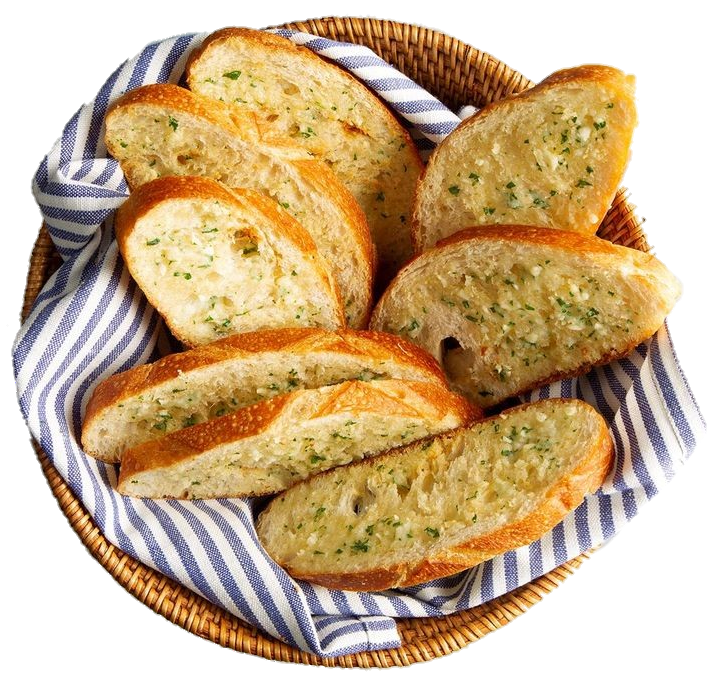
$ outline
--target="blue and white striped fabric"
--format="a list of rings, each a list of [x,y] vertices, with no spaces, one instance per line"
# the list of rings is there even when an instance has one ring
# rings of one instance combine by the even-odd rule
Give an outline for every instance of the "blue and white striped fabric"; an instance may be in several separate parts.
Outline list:
[[[541,389],[529,397],[576,396],[593,403],[608,420],[617,451],[617,465],[603,488],[542,539],[463,573],[409,589],[376,593],[348,593],[295,582],[269,559],[256,539],[252,501],[232,499],[193,502],[136,500],[115,493],[117,470],[83,454],[78,443],[82,414],[92,388],[109,375],[152,360],[171,349],[159,318],[130,278],[113,239],[112,212],[129,194],[119,166],[107,153],[102,140],[102,122],[108,105],[126,90],[151,82],[178,81],[190,51],[201,43],[204,35],[186,35],[151,44],[112,74],[95,99],[77,112],[41,165],[34,181],[34,192],[54,242],[65,262],[44,287],[16,340],[13,354],[19,401],[32,433],[106,536],[122,550],[271,635],[301,649],[328,656],[395,647],[400,644],[394,617],[434,616],[473,607],[528,582],[615,534],[675,473],[695,447],[704,425],[678,363],[666,327],[622,361],[595,370],[586,376]],[[444,138],[460,119],[414,83],[363,48],[282,30],[282,34],[345,66],[377,92],[408,120],[426,150]]]

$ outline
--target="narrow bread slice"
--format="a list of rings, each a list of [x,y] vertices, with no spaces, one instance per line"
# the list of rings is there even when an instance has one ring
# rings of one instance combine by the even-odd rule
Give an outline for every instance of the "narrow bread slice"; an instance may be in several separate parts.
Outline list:
[[[417,442],[362,463],[333,470],[297,485],[272,501],[257,521],[258,536],[269,554],[295,578],[308,580],[327,587],[352,590],[378,590],[413,585],[458,572],[540,538],[601,486],[611,465],[613,448],[604,419],[586,403],[575,400],[547,400],[509,410],[499,416],[429,440]]]
[[[290,141],[266,143],[261,137],[252,116],[231,111],[227,106],[171,84],[152,84],[129,91],[112,105],[107,115],[105,141],[110,152],[120,163],[130,187],[135,188],[158,177],[168,175],[198,175],[213,178],[232,188],[237,187],[256,190],[278,202],[305,228],[314,240],[320,253],[334,266],[335,277],[342,293],[349,326],[364,327],[369,313],[374,270],[374,249],[365,216],[350,193],[325,164],[312,159]]]
[[[96,458],[109,462],[119,462],[125,449],[159,438],[176,430],[207,421],[265,399],[300,389],[311,389],[352,380],[370,381],[388,379],[402,379],[432,383],[441,388],[446,388],[446,381],[438,364],[429,354],[401,338],[383,333],[343,330],[335,332],[309,328],[293,328],[238,334],[192,350],[167,356],[151,364],[143,365],[107,378],[96,387],[86,407],[81,436],[84,451]]]
[[[528,224],[594,234],[612,202],[626,167],[631,139],[636,120],[633,78],[614,68],[593,65],[558,71],[530,90],[489,105],[460,125],[437,149],[430,159],[418,188],[412,225],[415,250],[421,252],[443,238],[463,228],[483,224]]]
[[[212,421],[184,429],[125,451],[118,484],[120,493],[141,497],[202,498],[264,495],[280,491],[318,472],[368,457],[397,445],[467,424],[476,414],[465,399],[434,383],[392,380],[374,382],[350,381],[333,386],[295,392],[258,403]]]
[[[466,229],[419,256],[400,272],[375,308],[371,328],[400,334],[427,350],[440,361],[452,386],[483,407],[491,406],[520,393],[563,377],[575,375],[624,355],[657,331],[680,295],[680,284],[654,256],[589,236],[546,228],[515,226],[494,226]]]
[[[191,348],[225,336],[245,331],[296,326],[316,326],[334,329],[344,326],[344,313],[340,296],[330,267],[318,252],[313,240],[303,227],[273,201],[254,191],[225,188],[213,179],[189,176],[166,176],[138,187],[116,212],[115,227],[120,251],[133,277],[177,338]]]
[[[380,278],[386,284],[411,254],[410,231],[409,225],[416,183],[423,167],[417,150],[410,136],[388,109],[373,93],[348,73],[330,62],[278,35],[244,28],[226,28],[211,34],[191,56],[185,71],[190,90],[255,114],[267,134],[290,137],[327,163],[353,194],[366,214],[379,256]]]

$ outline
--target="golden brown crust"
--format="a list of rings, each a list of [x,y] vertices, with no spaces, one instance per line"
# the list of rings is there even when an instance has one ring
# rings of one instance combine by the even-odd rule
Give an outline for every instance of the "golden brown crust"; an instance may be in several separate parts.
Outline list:
[[[491,103],[481,109],[458,125],[449,137],[448,144],[453,143],[463,131],[478,125],[492,116],[502,116],[525,101],[537,100],[543,92],[572,83],[594,82],[609,86],[620,99],[627,102],[633,102],[634,78],[613,67],[602,65],[584,65],[561,70],[555,72],[533,87],[522,92]],[[417,183],[416,194],[411,221],[411,236],[414,252],[420,254],[426,247],[424,229],[419,219],[420,205],[423,195],[422,186],[430,166],[436,164],[447,145],[441,143],[432,154]],[[619,182],[629,159],[629,148],[634,127],[633,123],[629,138],[621,145],[612,151],[609,162],[610,167],[617,169],[617,176],[613,177],[609,190],[603,198],[599,212],[604,216],[616,193]],[[573,229],[585,234],[593,234],[597,231],[599,223],[572,226]],[[636,114],[633,103],[631,114],[636,122]]]
[[[361,571],[347,572],[309,573],[286,567],[294,578],[306,580],[327,587],[345,590],[372,591],[411,586],[457,573],[511,550],[533,542],[553,528],[581,503],[584,497],[597,491],[606,479],[614,461],[614,446],[604,419],[598,414],[598,431],[595,443],[574,469],[551,488],[541,503],[523,518],[487,534],[478,536],[458,544],[445,547],[417,562],[399,562]],[[353,464],[371,466],[384,465],[386,461],[421,446],[420,441]],[[451,437],[461,431],[467,430],[468,426],[435,437]],[[529,408],[526,404],[506,410],[506,414]],[[547,401],[565,403],[574,401],[567,399],[555,399]],[[279,495],[263,511],[268,512],[272,504],[278,502]],[[495,416],[482,422],[497,421],[501,416]],[[585,408],[597,413],[590,405],[580,402]],[[320,474],[329,475],[339,471],[332,470]],[[258,524],[260,536],[260,517]]]
[[[291,402],[302,397],[306,391],[297,391],[265,400],[204,423],[185,428],[127,450],[123,456],[118,488],[123,493],[129,490],[127,480],[139,473],[156,470],[199,457],[212,448],[258,435],[266,430],[283,412]],[[478,413],[466,400],[436,382],[430,384],[406,381],[392,381],[403,386],[404,394],[385,394],[374,382],[348,381],[338,385],[317,401],[312,411],[302,416],[307,420],[343,413],[352,413],[356,419],[361,413],[381,413],[390,417],[423,418],[423,413],[403,400],[411,390],[423,395],[434,410],[433,418],[437,421],[452,412],[464,422],[472,422]]]
[[[446,388],[446,380],[438,364],[428,353],[400,337],[376,331],[356,331],[345,329],[335,331],[313,328],[284,328],[237,334],[188,351],[169,355],[151,364],[142,365],[108,378],[96,387],[87,405],[82,432],[88,431],[102,412],[120,402],[154,388],[163,383],[204,367],[270,352],[281,352],[288,356],[330,352],[337,356],[341,355],[376,359],[412,367],[414,379],[433,382]]]

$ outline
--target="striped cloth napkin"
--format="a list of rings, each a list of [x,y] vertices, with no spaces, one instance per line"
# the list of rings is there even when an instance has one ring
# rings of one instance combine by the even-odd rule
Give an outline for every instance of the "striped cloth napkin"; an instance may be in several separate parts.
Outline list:
[[[78,110],[38,169],[33,190],[53,240],[64,262],[40,293],[12,348],[19,403],[32,433],[109,541],[125,552],[265,632],[296,647],[325,657],[400,646],[395,617],[436,616],[475,606],[526,583],[613,536],[672,477],[694,449],[705,425],[679,366],[666,327],[624,359],[580,377],[542,388],[528,397],[532,400],[555,396],[576,396],[594,404],[609,422],[618,460],[604,486],[542,539],[455,576],[398,591],[353,594],[294,581],[266,555],[256,538],[253,500],[162,501],[125,498],[116,493],[117,469],[84,455],[78,443],[84,407],[95,384],[110,375],[153,360],[172,349],[159,318],[130,277],[118,253],[112,226],[113,212],[129,194],[119,165],[108,156],[102,138],[102,123],[108,105],[127,90],[149,82],[178,82],[188,55],[206,36],[185,35],[154,43],[115,71],[92,102]],[[281,34],[344,66],[376,92],[407,120],[425,154],[459,124],[458,116],[366,48],[284,30]]]

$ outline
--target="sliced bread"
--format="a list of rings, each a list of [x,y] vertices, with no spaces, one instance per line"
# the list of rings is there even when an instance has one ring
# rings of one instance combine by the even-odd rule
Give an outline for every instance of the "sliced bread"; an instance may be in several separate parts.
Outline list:
[[[333,265],[335,276],[343,297],[348,322],[351,327],[364,327],[369,313],[374,270],[374,248],[364,214],[350,193],[326,165],[310,158],[307,153],[287,140],[266,143],[261,137],[253,116],[232,111],[222,103],[194,94],[183,88],[169,84],[152,84],[129,91],[112,104],[107,115],[105,141],[110,152],[120,163],[129,184],[133,188],[164,175],[198,175],[212,178],[232,188],[246,188],[259,191],[281,204],[310,234],[324,258]]]
[[[258,536],[269,554],[295,578],[308,580],[327,587],[352,590],[378,590],[418,584],[438,577],[450,575],[538,539],[601,486],[612,463],[612,444],[604,419],[586,403],[575,400],[547,400],[509,410],[496,417],[459,430],[420,441],[363,462],[332,470],[293,487],[273,500],[257,519]]]
[[[440,361],[452,386],[484,408],[556,379],[585,372],[594,365],[605,363],[624,355],[659,329],[680,294],[680,285],[667,268],[652,255],[613,244],[593,236],[544,228],[516,226],[491,226],[463,230],[416,258],[400,272],[377,305],[370,324],[373,329],[399,334],[420,345]]]
[[[416,183],[423,167],[417,150],[410,136],[388,109],[373,93],[348,73],[310,50],[275,34],[244,28],[226,28],[209,35],[200,48],[193,52],[187,65],[186,76],[190,90],[223,101],[243,111],[250,111],[256,115],[266,135],[292,138],[318,158],[326,162],[351,191],[366,214],[379,255],[380,279],[386,284],[411,254],[409,225]]]
[[[210,420],[262,400],[299,389],[309,389],[336,384],[350,380],[370,381],[388,379],[401,379],[432,383],[442,388],[447,387],[442,371],[431,356],[411,343],[395,336],[377,332],[341,330],[336,332],[310,328],[293,328],[238,334],[192,350],[167,356],[151,364],[142,365],[110,377],[97,385],[86,407],[81,439],[84,452],[107,462],[119,462],[125,449],[159,438],[176,430]]]
[[[412,225],[415,250],[420,252],[460,229],[483,224],[528,224],[594,234],[607,211],[622,178],[629,156],[629,148],[636,121],[633,77],[607,66],[583,66],[556,72],[532,89],[489,105],[461,124],[437,149],[430,159],[418,187]]]
[[[313,240],[300,224],[272,200],[252,190],[228,189],[211,179],[191,176],[165,176],[138,187],[116,212],[115,227],[120,251],[133,277],[177,338],[190,347],[207,343],[224,336],[246,331],[297,326],[316,326],[333,329],[344,327],[344,313],[340,296],[330,267],[318,252]]]
[[[361,459],[404,443],[466,424],[476,415],[466,400],[438,384],[398,380],[350,381],[336,385],[286,394],[252,405],[207,423],[198,424],[128,450],[124,454],[118,484],[120,493],[142,497],[200,498],[248,496],[276,493],[318,472]]]

